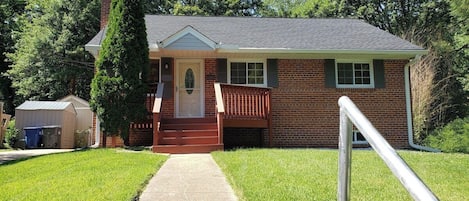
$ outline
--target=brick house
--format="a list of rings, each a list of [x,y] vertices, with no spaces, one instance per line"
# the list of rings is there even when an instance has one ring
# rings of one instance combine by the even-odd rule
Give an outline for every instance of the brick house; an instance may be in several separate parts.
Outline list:
[[[398,148],[409,148],[413,142],[409,137],[412,133],[408,63],[412,59],[427,52],[423,49],[360,20],[352,19],[294,19],[272,18],[170,16],[148,15],[145,17],[151,62],[149,77],[151,92],[148,96],[147,107],[152,114],[146,122],[135,122],[131,127],[129,144],[134,145],[153,145],[154,151],[176,153],[201,152],[240,146],[309,147],[337,147],[338,141],[339,112],[337,102],[339,97],[345,95],[349,96],[391,144]],[[85,46],[96,57],[106,32],[107,5],[103,0],[102,30]],[[359,133],[354,133],[354,145],[368,146]]]

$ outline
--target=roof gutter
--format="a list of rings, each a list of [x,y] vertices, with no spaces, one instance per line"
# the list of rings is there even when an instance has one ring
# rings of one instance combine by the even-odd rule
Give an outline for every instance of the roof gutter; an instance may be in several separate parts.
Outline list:
[[[404,68],[405,74],[405,86],[406,106],[407,120],[408,140],[409,146],[415,149],[420,150],[432,152],[440,152],[440,150],[420,145],[414,143],[413,126],[412,110],[411,105],[411,99],[410,78],[410,66],[420,59],[421,55],[418,55],[408,63],[406,64]]]

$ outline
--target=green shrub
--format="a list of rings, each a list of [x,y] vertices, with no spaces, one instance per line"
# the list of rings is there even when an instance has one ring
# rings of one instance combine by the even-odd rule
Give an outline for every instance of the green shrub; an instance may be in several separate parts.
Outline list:
[[[5,140],[10,147],[13,148],[18,140],[19,130],[15,128],[15,121],[13,118],[8,124],[6,134],[5,136]]]
[[[464,119],[457,119],[451,122],[445,126],[435,131],[429,136],[427,137],[425,141],[428,146],[434,147],[439,149],[445,152],[454,152],[469,153],[469,117]]]
[[[88,146],[88,140],[90,133],[89,129],[85,129],[87,130],[77,130],[75,133],[75,147],[78,148],[84,148]]]

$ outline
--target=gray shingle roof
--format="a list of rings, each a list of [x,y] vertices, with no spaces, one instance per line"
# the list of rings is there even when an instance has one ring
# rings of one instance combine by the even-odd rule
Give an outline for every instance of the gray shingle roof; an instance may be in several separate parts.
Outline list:
[[[424,50],[424,49],[367,23],[361,20],[353,19],[314,19],[270,18],[234,17],[209,17],[148,15],[145,17],[147,32],[147,37],[150,46],[166,39],[189,25],[197,30],[213,41],[226,45],[232,45],[242,48],[313,50],[364,50],[405,51]],[[101,31],[98,35],[93,38],[86,46],[100,46],[105,31]]]
[[[74,108],[71,102],[65,102],[47,101],[25,101],[25,102],[16,108],[16,110],[68,110],[71,112],[76,113]]]

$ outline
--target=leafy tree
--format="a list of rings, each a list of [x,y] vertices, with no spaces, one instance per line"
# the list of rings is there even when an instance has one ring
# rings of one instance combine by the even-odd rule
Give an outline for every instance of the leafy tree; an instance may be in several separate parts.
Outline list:
[[[469,90],[469,11],[468,13],[469,7],[469,0],[450,0],[451,11],[451,15],[453,16],[454,23],[456,27],[456,31],[454,33],[454,42],[455,52],[458,56],[458,59],[456,63],[458,72],[464,75],[461,78],[462,83],[464,84],[464,88],[467,93]]]
[[[143,119],[147,113],[144,102],[146,97],[146,84],[141,78],[145,78],[149,67],[149,53],[148,44],[144,19],[143,7],[140,0],[112,0],[107,33],[102,45],[99,56],[95,64],[97,72],[92,80],[91,89],[91,97],[90,106],[100,119],[105,136],[119,134],[127,143],[129,126],[132,121]]]
[[[145,8],[144,13],[149,14],[162,14],[167,15],[172,14],[172,13],[174,6],[174,4],[178,1],[176,0],[143,0],[144,10]]]
[[[26,100],[53,100],[69,94],[74,94],[86,99],[89,97],[89,84],[93,75],[92,56],[84,50],[84,46],[99,30],[100,0],[78,0],[74,1],[56,0],[29,0],[19,22],[19,30],[15,35],[18,39],[15,46],[15,51],[7,56],[12,62],[11,69],[6,73],[16,91],[16,103],[20,103]]]
[[[12,35],[12,31],[18,30],[18,26],[17,21],[18,17],[23,11],[25,4],[24,0],[3,0],[0,4],[0,65],[0,100],[5,102],[5,109],[6,113],[13,114],[14,110],[13,100],[15,95],[14,90],[11,86],[11,80],[7,77],[3,75],[9,68],[10,62],[6,59],[6,54],[13,52],[14,42]]]
[[[258,9],[262,8],[263,4],[261,0],[179,0],[174,4],[174,8],[172,13],[175,15],[193,15],[216,16],[256,16],[258,13]]]
[[[299,17],[303,18],[320,17],[342,17],[343,9],[344,5],[345,5],[343,1],[319,0],[285,0],[281,1],[275,0],[264,0],[264,6],[260,13],[262,16],[273,17],[279,16],[280,17]]]

